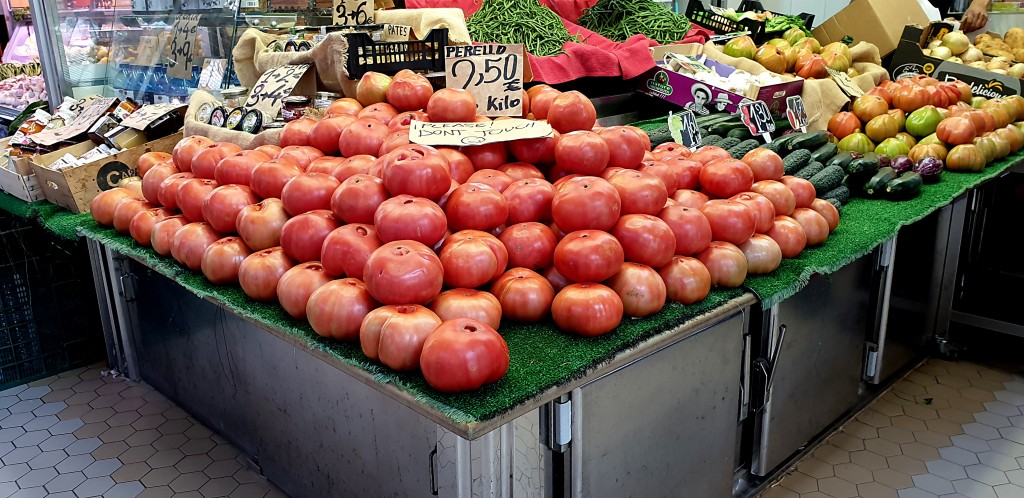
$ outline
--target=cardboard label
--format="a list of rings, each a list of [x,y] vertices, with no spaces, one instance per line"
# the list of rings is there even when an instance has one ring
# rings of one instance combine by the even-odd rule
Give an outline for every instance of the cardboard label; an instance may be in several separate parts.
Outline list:
[[[787,108],[786,115],[792,128],[805,132],[808,122],[809,122],[805,107],[801,96],[797,95],[795,96],[787,97]]]
[[[858,97],[864,95],[864,91],[854,83],[847,73],[836,71],[830,68],[826,68],[830,75],[833,81],[837,83],[837,84],[843,92],[852,97]]]
[[[150,36],[142,35],[140,39],[135,58],[135,64],[143,66],[155,66],[159,59],[158,38],[155,36]]]
[[[669,113],[668,126],[671,135],[675,141],[689,148],[694,149],[698,147],[702,144],[702,138],[694,113],[688,110],[678,114]]]
[[[768,106],[765,102],[759,100],[741,104],[739,108],[743,121],[753,135],[764,135],[775,131],[775,124]]]
[[[210,90],[219,89],[223,81],[227,63],[227,59],[206,59],[204,62],[198,85],[199,89]]]
[[[290,95],[296,86],[309,69],[310,64],[299,64],[282,66],[263,74],[253,87],[245,104],[246,108],[256,108],[271,116],[277,116],[282,106],[282,99]]]
[[[386,42],[407,41],[411,39],[412,29],[410,26],[399,25],[395,24],[383,24],[382,41]]]
[[[92,100],[71,123],[61,128],[54,130],[41,132],[32,136],[32,140],[37,143],[43,145],[52,145],[61,141],[68,140],[87,132],[90,127],[105,114],[108,109],[112,106],[117,99],[112,97]]]
[[[374,4],[369,0],[333,0],[334,21],[333,25],[361,25],[372,24],[374,20],[373,13],[373,8]]]
[[[138,130],[144,130],[146,127],[159,118],[171,112],[177,111],[186,108],[183,104],[167,103],[161,103],[143,106],[131,114],[122,121],[121,125]]]
[[[412,121],[409,131],[409,138],[412,143],[434,146],[450,146],[479,145],[523,139],[539,138],[552,136],[553,130],[551,126],[544,122],[522,119],[510,119],[500,121],[465,123],[441,123]]]
[[[477,114],[487,116],[522,116],[522,97],[524,66],[523,48],[522,44],[510,45],[488,44],[486,45],[452,45],[445,47],[445,73],[447,87],[465,89],[474,96],[477,106]]]
[[[183,14],[176,19],[173,26],[170,50],[171,61],[167,73],[169,77],[191,80],[192,76],[193,56],[193,51],[196,38],[196,33],[201,14]]]

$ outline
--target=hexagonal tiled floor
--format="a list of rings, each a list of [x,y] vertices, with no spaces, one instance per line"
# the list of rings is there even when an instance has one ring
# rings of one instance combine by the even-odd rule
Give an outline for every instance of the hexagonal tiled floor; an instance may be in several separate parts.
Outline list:
[[[932,359],[897,383],[802,461],[793,466],[779,482],[761,494],[761,498],[861,497],[868,498],[1024,498],[1024,376],[964,361],[953,362]]]
[[[283,493],[261,476],[238,450],[147,385],[108,375],[101,366],[74,370],[0,392],[0,496],[42,496],[83,498],[97,496],[114,498],[164,496],[224,497],[229,496],[262,497],[285,497]],[[989,460],[1003,467],[1016,460]],[[1001,419],[1008,422],[1000,427],[1011,427],[1007,414]]]

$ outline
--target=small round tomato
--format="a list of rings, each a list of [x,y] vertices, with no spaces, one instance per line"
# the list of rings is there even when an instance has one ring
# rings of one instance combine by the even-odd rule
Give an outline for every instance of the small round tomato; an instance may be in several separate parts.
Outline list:
[[[505,267],[499,267],[498,256],[492,246],[482,239],[478,238],[466,238],[452,242],[446,242],[440,252],[439,258],[444,268],[444,284],[450,287],[474,288],[484,285],[505,271]]]
[[[277,292],[278,302],[291,317],[298,319],[305,319],[308,301],[314,292],[331,280],[319,262],[313,261],[300,264],[291,268],[282,275],[277,284]]]
[[[452,179],[450,174],[448,161],[442,154],[432,147],[414,144],[402,146],[385,156],[383,170],[384,185],[393,196],[405,194],[437,201],[448,191]]]
[[[543,179],[526,179],[516,181],[507,187],[501,194],[507,199],[508,211],[507,222],[511,224],[534,221],[541,222],[551,221],[551,205],[556,192],[555,187]]]
[[[431,246],[435,244],[443,238],[447,227],[447,221],[443,210],[435,203],[428,199],[406,195],[400,195],[381,202],[374,215],[374,224],[378,232],[378,236],[382,242],[390,242],[404,240],[412,240]]]
[[[816,197],[816,192],[814,186],[807,180],[792,176],[784,176],[781,182],[792,191],[795,201],[795,208],[808,208]]]
[[[505,192],[503,191],[515,181],[510,176],[503,172],[493,169],[480,169],[475,172],[467,179],[465,183],[475,183],[484,184],[492,187],[499,192]]]
[[[476,114],[476,100],[467,90],[447,88],[443,88],[434,93],[429,99],[426,107],[426,111],[431,122],[472,122]]]
[[[497,298],[489,292],[472,289],[457,288],[441,292],[429,305],[430,309],[443,321],[464,318],[477,320],[495,329],[499,327],[502,315],[502,307]]]
[[[286,255],[299,262],[319,261],[323,242],[332,231],[338,228],[339,224],[331,212],[327,210],[317,210],[301,214],[288,220],[282,227],[280,241]]]
[[[277,286],[280,279],[296,263],[285,255],[281,247],[274,247],[253,253],[244,260],[239,267],[238,278],[240,286],[245,294],[251,299],[264,302],[277,300]]]
[[[373,224],[374,216],[380,204],[390,197],[381,178],[364,174],[356,174],[343,181],[333,194],[331,200],[331,209],[336,217],[348,223],[360,223]]]
[[[577,91],[569,91],[556,96],[548,108],[546,117],[550,125],[561,134],[579,130],[591,130],[596,125],[596,110],[589,98]]]
[[[645,214],[654,215],[659,213],[663,208],[668,197],[668,193],[662,180],[653,174],[640,171],[625,170],[620,173],[611,176],[608,180],[618,191],[621,202],[621,214]]]
[[[748,266],[745,254],[735,245],[728,242],[714,241],[703,251],[696,256],[707,268],[711,276],[711,284],[717,287],[732,288],[739,287],[744,281],[747,274]]]
[[[775,209],[776,215],[790,215],[796,207],[796,200],[792,190],[787,186],[779,181],[769,180],[762,180],[753,184],[751,190],[765,197],[771,201]]]
[[[755,233],[765,233],[770,229],[774,221],[776,215],[774,205],[769,199],[762,195],[752,192],[746,192],[733,196],[730,200],[738,202],[747,206],[753,212],[755,220]]]
[[[382,306],[368,313],[364,319],[359,331],[360,344],[365,355],[372,360],[378,360],[393,370],[404,371],[412,371],[418,368],[423,345],[427,338],[442,322],[431,310],[419,305]]]
[[[780,247],[783,258],[793,258],[797,257],[807,244],[807,238],[803,228],[797,221],[790,217],[781,215],[776,217],[772,229],[767,232],[767,235],[776,241]]]
[[[322,246],[320,260],[328,274],[334,277],[347,276],[362,280],[366,261],[375,250],[383,244],[377,236],[376,229],[372,225],[358,224],[353,223],[338,228],[331,232],[325,239]]]
[[[665,303],[667,294],[666,285],[658,272],[646,265],[626,261],[621,267],[618,273],[606,281],[606,285],[618,294],[623,304],[623,312],[626,316],[635,317],[641,317],[653,314],[661,310]]]
[[[518,161],[538,165],[549,165],[555,162],[554,152],[556,144],[561,135],[555,131],[552,137],[544,137],[532,139],[526,139],[516,140],[508,143],[508,150]]]
[[[555,146],[554,154],[556,166],[568,172],[594,176],[598,175],[609,165],[610,151],[607,143],[596,133],[589,131],[577,131],[561,135]]]
[[[671,193],[682,187],[678,186],[678,175],[675,168],[662,161],[655,160],[653,161],[645,161],[639,169],[639,171],[651,174],[660,178],[665,185],[667,192]]]
[[[646,149],[644,142],[636,132],[624,126],[613,126],[600,131],[599,136],[607,144],[609,152],[608,166],[632,169],[639,167]]]
[[[658,216],[667,223],[675,237],[675,255],[691,255],[696,254],[704,250],[712,240],[712,233],[711,226],[706,216],[698,209],[689,208],[681,205],[665,207]]]
[[[369,293],[364,283],[356,278],[347,278],[328,282],[314,291],[309,298],[306,305],[306,316],[312,328],[318,335],[340,341],[353,341],[359,339],[360,328],[366,316],[379,306]]]
[[[708,162],[701,170],[699,177],[700,183],[705,192],[720,198],[728,198],[742,192],[749,191],[754,181],[753,173],[747,165],[741,161],[729,158],[724,158]]]
[[[508,162],[507,148],[505,142],[497,142],[488,144],[473,146],[464,146],[460,150],[471,162],[475,170],[495,170],[502,165]]]
[[[709,199],[707,195],[701,192],[687,189],[679,189],[672,194],[672,199],[681,206],[694,209],[698,209],[709,201]]]
[[[252,253],[241,238],[234,236],[230,236],[218,240],[206,248],[201,258],[201,270],[209,282],[217,285],[238,282],[238,275],[240,264]]]
[[[737,245],[749,239],[755,232],[755,214],[747,205],[734,201],[717,199],[709,201],[700,208],[711,226],[713,240],[724,241]]]
[[[664,221],[657,217],[649,215],[634,214],[622,216],[610,233],[621,243],[626,261],[640,263],[648,266],[659,267],[668,263],[676,252],[677,243],[675,235],[671,227]]]
[[[696,258],[681,256],[675,256],[669,263],[658,270],[666,286],[668,300],[688,305],[698,302],[704,299],[710,291],[711,285],[711,276],[708,270],[701,261]]]
[[[485,184],[467,183],[456,188],[448,198],[445,210],[449,226],[455,231],[469,229],[487,231],[503,225],[509,217],[509,207],[508,202],[501,192]]]
[[[792,218],[798,222],[802,227],[806,236],[807,242],[807,246],[811,247],[823,244],[827,238],[829,233],[829,225],[825,218],[815,210],[808,208],[798,208],[792,213]]]

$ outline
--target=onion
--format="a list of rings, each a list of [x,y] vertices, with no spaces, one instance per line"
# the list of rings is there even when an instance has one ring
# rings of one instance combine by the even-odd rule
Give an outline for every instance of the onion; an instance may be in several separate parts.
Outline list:
[[[942,45],[942,40],[938,39],[934,40],[928,44],[927,48],[929,49],[933,49],[938,47]]]
[[[1006,57],[995,57],[986,65],[986,69],[992,71],[999,69],[999,70],[1008,71],[1011,65],[1011,60]]]
[[[958,63],[959,64],[963,64],[962,58],[955,56],[948,58],[947,61],[952,62]]]
[[[960,57],[964,62],[969,63],[975,62],[981,60],[983,57],[983,52],[979,49],[977,47],[971,46],[962,54],[960,54]]]
[[[1018,78],[1024,78],[1024,63],[1016,63],[1010,68],[1009,73],[1012,76]]]
[[[930,56],[932,51],[933,50],[929,49],[925,48],[927,49],[922,49],[922,51],[923,55],[928,56]]]
[[[953,55],[959,55],[966,51],[971,45],[967,36],[962,31],[954,31],[946,34],[942,39],[941,44],[950,49]]]
[[[953,54],[950,48],[943,46],[939,46],[931,50],[931,56],[944,60],[949,59]]]
[[[976,61],[969,64],[970,67],[973,67],[981,69],[986,69],[986,63],[983,61]]]

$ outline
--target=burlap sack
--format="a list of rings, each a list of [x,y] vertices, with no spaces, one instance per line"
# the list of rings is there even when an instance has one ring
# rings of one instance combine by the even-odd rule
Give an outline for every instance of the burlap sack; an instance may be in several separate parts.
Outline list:
[[[344,88],[348,83],[346,66],[348,54],[348,41],[342,33],[331,33],[311,50],[299,52],[275,52],[269,47],[273,42],[288,37],[267,34],[251,27],[242,34],[232,52],[236,73],[242,85],[251,89],[261,75],[265,72],[284,65],[308,63],[314,64],[316,76],[316,87],[313,92],[318,90],[344,94]],[[296,94],[310,94],[304,89],[296,89]]]
[[[271,144],[280,145],[281,129],[264,131],[254,135],[245,132],[229,130],[196,121],[194,117],[200,105],[207,102],[219,103],[210,93],[198,89],[192,96],[186,114],[183,135],[187,136],[198,135],[207,137],[218,142],[229,142],[237,145],[246,150],[253,149],[261,145]]]
[[[825,130],[829,119],[840,111],[850,102],[850,98],[830,79],[805,80],[801,94],[809,119],[808,130]],[[861,74],[851,79],[864,91],[868,91],[882,81],[888,79],[888,72],[880,66],[881,60],[876,46],[866,42],[861,42],[850,49],[853,67]],[[713,43],[709,42],[704,46],[704,52],[710,59],[727,64],[755,75],[768,70],[753,60],[743,58],[736,58],[726,55]]]
[[[472,43],[465,21],[465,13],[459,8],[434,8],[432,9],[405,9],[379,10],[375,12],[375,23],[380,24],[394,24],[412,27],[416,39],[422,39],[433,28],[448,28],[448,38],[450,44],[459,45],[466,45]]]

